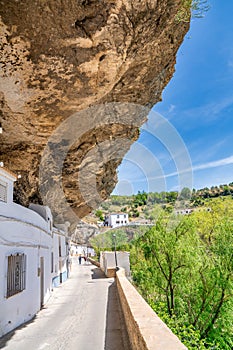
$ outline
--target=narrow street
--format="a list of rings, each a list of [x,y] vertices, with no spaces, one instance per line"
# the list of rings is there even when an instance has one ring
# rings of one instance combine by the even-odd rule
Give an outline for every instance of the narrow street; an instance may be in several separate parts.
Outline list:
[[[70,278],[63,284],[54,290],[52,295],[49,301],[33,320],[22,326],[0,339],[0,348],[11,350],[40,350],[44,349],[59,350],[89,350],[93,349],[98,350],[130,350],[122,321],[122,317],[119,311],[119,307],[114,280],[113,278],[106,278],[98,268],[88,263],[79,265],[74,257]]]

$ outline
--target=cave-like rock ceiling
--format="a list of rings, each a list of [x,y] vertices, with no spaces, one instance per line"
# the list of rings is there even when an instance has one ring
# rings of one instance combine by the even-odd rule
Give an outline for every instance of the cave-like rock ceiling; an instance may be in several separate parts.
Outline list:
[[[0,159],[9,170],[21,175],[15,186],[15,201],[26,206],[31,202],[49,205],[53,211],[55,223],[69,222],[74,223],[86,215],[111,193],[117,181],[116,169],[132,143],[138,138],[139,128],[145,120],[151,107],[161,99],[162,91],[173,75],[177,51],[189,27],[188,21],[177,20],[183,0],[68,0],[0,0],[1,51],[0,90],[0,120],[3,132],[0,136]]]

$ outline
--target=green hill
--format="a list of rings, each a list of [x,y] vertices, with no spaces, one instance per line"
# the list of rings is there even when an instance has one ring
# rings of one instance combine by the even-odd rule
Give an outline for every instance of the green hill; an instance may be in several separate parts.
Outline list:
[[[189,208],[194,209],[200,207],[205,207],[208,203],[207,199],[222,197],[233,196],[233,181],[229,185],[225,184],[218,186],[213,186],[210,188],[206,187],[202,189],[194,190],[196,189],[191,190],[187,188],[182,189],[180,193],[174,191],[166,192],[152,192],[148,193],[142,192],[138,192],[138,194],[130,196],[123,196],[113,195],[107,200],[101,204],[99,208],[86,217],[86,222],[97,224],[104,220],[104,216],[110,213],[119,212],[123,212],[128,213],[130,222],[145,220],[152,223],[158,217],[158,211],[161,208],[170,213],[175,210]]]

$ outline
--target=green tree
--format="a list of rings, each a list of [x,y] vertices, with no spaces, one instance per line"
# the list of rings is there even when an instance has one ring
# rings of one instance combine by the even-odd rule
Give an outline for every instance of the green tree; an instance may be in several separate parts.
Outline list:
[[[171,316],[178,311],[175,305],[179,305],[180,303],[176,297],[180,298],[178,291],[182,284],[178,283],[181,272],[183,276],[186,271],[192,267],[193,261],[196,254],[196,248],[198,245],[198,236],[193,232],[192,223],[186,216],[183,220],[179,222],[175,219],[171,219],[171,217],[163,216],[158,219],[156,225],[141,238],[143,251],[147,260],[155,267],[154,272],[154,281],[159,289],[163,291],[167,306],[168,313]]]
[[[176,199],[177,201],[178,196],[178,192],[172,191],[171,192],[167,192],[166,194],[166,198],[167,202],[171,203],[175,203]]]
[[[104,218],[102,210],[98,209],[97,211],[96,209],[95,215],[102,221],[104,221]]]
[[[191,190],[189,188],[185,187],[181,190],[179,197],[179,200],[190,200],[191,198]]]
[[[198,211],[188,216],[183,217],[179,220],[171,216],[162,214],[154,227],[132,244],[132,257],[131,261],[134,280],[142,294],[159,315],[190,349],[220,349],[231,350],[233,343],[233,332],[232,328],[233,320],[233,300],[232,296],[233,282],[233,231],[232,198],[225,198],[207,202],[211,207],[211,211]]]

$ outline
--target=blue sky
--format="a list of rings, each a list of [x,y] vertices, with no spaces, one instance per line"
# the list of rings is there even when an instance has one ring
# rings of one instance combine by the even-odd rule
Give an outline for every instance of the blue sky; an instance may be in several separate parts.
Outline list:
[[[210,8],[203,19],[192,19],[191,26],[177,55],[176,72],[162,94],[163,100],[154,106],[149,116],[148,122],[142,127],[140,138],[131,148],[118,169],[118,183],[113,193],[122,195],[135,193],[139,190],[150,191],[163,191],[180,190],[186,186],[195,189],[233,182],[233,34],[233,23],[232,19],[233,7],[233,1],[208,0]]]

